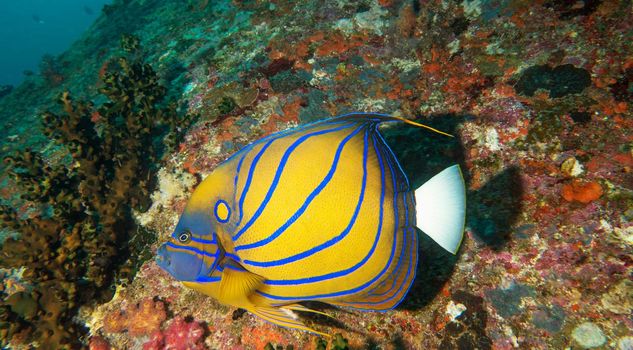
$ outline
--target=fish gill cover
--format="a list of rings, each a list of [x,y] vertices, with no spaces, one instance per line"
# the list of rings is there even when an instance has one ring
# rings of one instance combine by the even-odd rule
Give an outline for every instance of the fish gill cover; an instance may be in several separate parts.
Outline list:
[[[55,348],[63,338],[74,348],[86,343],[95,348],[160,348],[184,344],[192,348],[367,348],[386,347],[424,349],[447,348],[630,348],[633,343],[631,261],[633,202],[631,93],[633,64],[631,1],[397,1],[182,1],[132,0],[115,2],[104,9],[92,28],[64,54],[44,60],[41,70],[0,98],[2,151],[15,159],[3,167],[1,196],[8,228],[2,250],[1,342],[15,348],[38,344]],[[270,325],[178,285],[146,255],[168,237],[195,184],[232,153],[259,137],[299,124],[357,110],[390,113],[421,121],[457,136],[451,141],[423,130],[395,126],[383,129],[385,136],[415,188],[450,163],[459,162],[467,178],[467,236],[458,256],[452,257],[420,234],[420,259],[414,283],[399,309],[383,313],[364,313],[325,308],[336,320],[312,316],[307,324],[342,336],[327,340]],[[120,94],[100,94],[115,71],[126,82],[125,67],[149,77],[148,63],[170,99],[201,118],[176,141],[177,149],[140,161],[146,150],[118,153],[97,154],[92,168],[104,173],[85,177],[82,160],[68,155],[103,149],[92,141],[108,139],[115,129],[128,135],[126,118],[116,118],[108,128],[108,102],[117,111]],[[120,196],[116,173],[127,173],[127,158],[138,158],[135,173],[159,188],[129,182],[121,207],[150,206],[146,212],[121,213],[101,205]],[[34,128],[43,111],[49,110],[50,135],[64,133],[64,125],[91,141],[89,149],[43,136],[47,127]],[[91,184],[102,192],[74,192],[82,182],[101,178],[107,183]],[[156,95],[156,84],[141,83],[135,96]],[[109,225],[122,225],[112,237],[107,235]],[[103,258],[91,244],[104,242]],[[14,149],[32,149],[16,157]],[[100,200],[83,202],[81,195]],[[136,249],[127,241],[136,236]]]

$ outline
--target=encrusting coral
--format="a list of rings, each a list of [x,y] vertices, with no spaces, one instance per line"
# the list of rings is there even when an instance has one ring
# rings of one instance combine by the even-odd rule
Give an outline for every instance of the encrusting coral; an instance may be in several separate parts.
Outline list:
[[[27,267],[22,277],[33,286],[30,290],[21,291],[4,298],[0,305],[0,345],[37,341],[43,349],[79,347],[83,328],[71,321],[80,305],[109,299],[113,295],[110,287],[116,274],[121,278],[127,277],[141,261],[138,257],[128,258],[144,249],[128,244],[130,240],[140,241],[131,233],[142,234],[143,230],[136,230],[131,210],[144,211],[149,205],[157,165],[164,151],[174,144],[173,139],[192,121],[190,116],[179,116],[175,105],[165,103],[166,89],[159,84],[159,78],[150,65],[121,58],[116,64],[108,64],[109,71],[104,74],[101,92],[108,100],[97,108],[92,103],[72,101],[69,92],[64,92],[60,99],[62,113],[45,112],[43,116],[44,135],[53,139],[58,147],[67,149],[72,159],[52,165],[38,152],[28,149],[17,155],[5,157],[8,172],[21,190],[22,196],[10,204],[0,204],[0,216],[3,226],[20,234],[6,239],[0,250],[0,267],[12,268]],[[25,215],[23,207],[35,208],[37,213]]]
[[[149,298],[130,308],[109,314],[104,321],[104,331],[107,333],[120,333],[126,330],[130,336],[134,336],[148,335],[159,330],[162,323],[167,317],[167,313],[163,301],[155,301]]]

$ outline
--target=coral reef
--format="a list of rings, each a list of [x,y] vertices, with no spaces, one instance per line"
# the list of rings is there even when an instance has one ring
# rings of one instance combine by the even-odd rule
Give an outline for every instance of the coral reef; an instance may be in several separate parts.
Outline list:
[[[10,205],[23,226],[2,233],[12,251],[33,257],[38,252],[53,268],[66,265],[72,281],[58,293],[78,295],[95,288],[93,279],[113,260],[96,258],[83,237],[84,228],[53,220],[54,214],[73,209],[76,197],[91,193],[67,190],[78,186],[82,167],[106,169],[102,177],[114,179],[117,173],[111,168],[67,158],[63,149],[77,152],[76,146],[42,147],[44,136],[28,132],[40,108],[66,88],[84,100],[102,101],[98,88],[127,84],[110,74],[124,65],[111,59],[125,52],[120,43],[125,32],[124,46],[141,57],[136,45],[142,44],[142,57],[164,78],[169,90],[160,93],[175,97],[200,118],[163,162],[151,211],[134,215],[145,229],[155,230],[157,241],[166,239],[196,182],[237,149],[264,135],[325,117],[357,110],[390,113],[418,120],[455,135],[453,140],[406,126],[386,125],[383,133],[415,187],[446,166],[460,162],[468,184],[467,235],[458,256],[450,256],[421,234],[421,257],[414,284],[400,307],[385,313],[369,313],[327,308],[336,320],[308,319],[311,326],[343,337],[350,348],[492,348],[497,349],[630,348],[633,340],[631,315],[633,220],[632,84],[633,80],[631,1],[413,1],[393,0],[331,1],[188,1],[128,0],[109,4],[90,32],[54,63],[64,79],[56,86],[35,75],[0,100],[0,119],[7,123],[0,131],[3,152],[31,145],[28,162],[42,164],[40,168],[24,165],[18,173],[25,179],[51,174],[53,182],[27,181],[35,192],[66,199],[66,207],[37,205],[38,197]],[[125,348],[167,346],[166,330],[172,323],[206,330],[191,346],[211,348],[260,349],[270,343],[273,348],[315,349],[333,345],[315,336],[269,325],[247,313],[241,313],[183,287],[158,268],[146,255],[128,257],[140,267],[127,269],[134,278],[118,282],[114,299],[83,309],[77,319],[90,329],[92,347]],[[51,272],[46,281],[32,277],[40,263],[22,263],[24,273],[14,267],[0,270],[7,278],[0,310],[0,331],[29,343],[34,318],[59,317],[69,322],[66,306],[50,309],[51,316],[41,315],[61,277]],[[162,300],[170,311],[154,338],[135,337],[126,332],[107,334],[104,320],[141,305],[146,300]],[[97,140],[112,134],[110,123],[126,124],[125,118],[84,103],[69,103],[91,119],[72,127],[94,126]],[[0,178],[3,204],[19,191],[15,180]],[[85,184],[102,198],[119,196],[111,185]],[[119,243],[131,252],[153,240],[147,231],[129,246],[123,237]],[[97,210],[77,211],[80,218],[96,217],[95,229],[104,230]],[[114,93],[111,98],[136,100],[143,95]],[[143,75],[143,66],[126,63],[129,69]],[[148,207],[146,199],[136,198],[136,208]],[[160,143],[145,142],[148,148],[157,153]],[[46,164],[65,164],[66,173]],[[121,116],[131,110],[113,104]],[[37,231],[42,234],[29,239],[24,233]],[[72,258],[56,262],[60,252]],[[41,248],[45,238],[53,244]],[[68,232],[62,239],[55,230]],[[123,194],[135,198],[133,189]]]
[[[118,60],[118,67],[105,75],[101,91],[107,100],[97,108],[91,103],[73,102],[67,92],[62,94],[60,102],[63,113],[46,112],[43,116],[44,134],[70,153],[70,161],[51,164],[38,152],[28,149],[22,153],[5,158],[11,177],[22,193],[11,204],[0,204],[3,225],[20,234],[4,240],[0,253],[0,267],[27,267],[21,278],[30,282],[31,288],[9,295],[2,303],[2,340],[15,342],[37,340],[43,348],[71,347],[79,341],[83,328],[71,320],[82,304],[108,300],[112,296],[111,283],[116,272],[120,280],[131,278],[148,241],[142,237],[144,230],[136,230],[131,209],[145,211],[149,206],[149,195],[157,163],[173,141],[178,129],[189,122],[190,117],[178,117],[174,105],[164,104],[165,90],[158,82],[158,77],[149,65],[123,59]],[[36,211],[27,214],[15,206],[20,203]]]

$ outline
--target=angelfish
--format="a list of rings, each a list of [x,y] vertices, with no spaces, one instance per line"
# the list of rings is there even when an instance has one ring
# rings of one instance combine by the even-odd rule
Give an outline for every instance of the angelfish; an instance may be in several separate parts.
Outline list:
[[[465,211],[465,186],[459,166],[454,165],[442,171],[415,191],[411,190],[407,177],[377,128],[383,122],[402,122],[439,131],[403,118],[374,113],[351,113],[270,135],[249,144],[218,166],[195,189],[169,240],[158,249],[157,263],[184,285],[214,298],[224,304],[242,308],[272,323],[325,335],[304,325],[293,311],[320,312],[303,306],[300,302],[316,300],[334,305],[364,310],[386,310],[394,308],[403,300],[414,279],[418,260],[417,226],[450,253],[457,253],[463,235]]]

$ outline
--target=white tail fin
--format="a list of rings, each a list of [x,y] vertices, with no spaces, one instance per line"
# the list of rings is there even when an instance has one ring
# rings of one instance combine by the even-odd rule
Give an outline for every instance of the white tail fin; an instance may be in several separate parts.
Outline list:
[[[462,241],[465,221],[465,211],[466,205],[464,180],[458,165],[454,165],[444,170],[415,190],[417,226],[441,246],[455,255]]]

